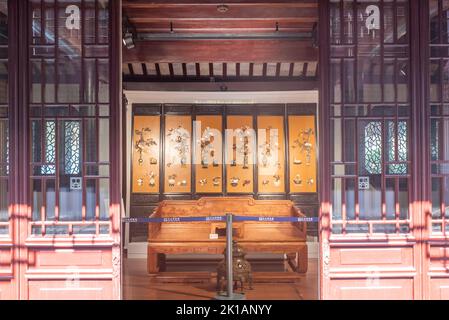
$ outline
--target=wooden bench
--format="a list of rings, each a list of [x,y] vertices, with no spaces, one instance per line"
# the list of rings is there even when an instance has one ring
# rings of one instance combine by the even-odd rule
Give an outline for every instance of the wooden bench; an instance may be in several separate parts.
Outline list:
[[[226,244],[225,240],[226,222],[183,222],[169,223],[149,223],[148,252],[148,273],[156,273],[165,269],[165,254],[197,253],[202,254],[222,254]],[[306,237],[306,222],[296,222],[290,223],[245,221],[233,223],[233,229],[234,239],[248,252],[285,253],[290,265],[297,273],[306,273],[308,264]],[[284,216],[305,217],[289,200],[255,200],[250,197],[205,197],[198,200],[176,200],[162,201],[150,217],[169,217],[212,216],[220,216],[230,213],[241,216]]]

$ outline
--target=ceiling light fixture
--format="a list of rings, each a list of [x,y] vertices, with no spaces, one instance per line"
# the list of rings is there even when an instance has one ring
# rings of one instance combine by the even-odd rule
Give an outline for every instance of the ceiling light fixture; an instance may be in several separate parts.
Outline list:
[[[217,7],[217,11],[221,13],[226,13],[229,9],[230,8],[226,5],[222,4],[223,5],[218,5]]]

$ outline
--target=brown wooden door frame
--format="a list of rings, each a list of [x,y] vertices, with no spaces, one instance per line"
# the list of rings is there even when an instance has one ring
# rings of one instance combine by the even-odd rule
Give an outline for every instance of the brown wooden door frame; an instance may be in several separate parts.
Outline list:
[[[421,1],[410,1],[410,61],[411,121],[410,143],[412,163],[412,185],[409,189],[412,209],[413,234],[416,238],[416,243],[413,247],[415,274],[413,288],[414,299],[420,299],[427,298],[426,290],[426,273],[428,261],[426,254],[426,244],[424,240],[428,235],[428,222],[427,218],[429,201],[427,197],[429,176],[428,147],[428,128],[424,123],[426,118],[427,90],[425,86],[428,62],[423,52],[428,46],[426,39],[428,32],[428,11],[424,10],[426,5]],[[331,261],[331,250],[329,240],[331,234],[330,223],[331,192],[330,153],[329,149],[330,137],[329,131],[330,125],[330,81],[330,0],[319,0],[319,72],[320,84],[319,95],[320,99],[319,108],[319,168],[320,190],[320,222],[319,226],[320,244],[320,299],[334,298],[330,292],[330,285],[333,280],[329,277]],[[368,248],[374,244],[366,242],[364,247]],[[363,241],[358,244],[363,249]]]
[[[30,169],[29,148],[31,140],[28,112],[30,87],[29,62],[29,39],[30,13],[27,0],[9,0],[8,6],[9,52],[8,70],[9,86],[10,160],[10,193],[11,215],[10,225],[12,229],[12,244],[13,256],[11,260],[13,273],[10,283],[15,293],[13,298],[20,299],[29,299],[29,281],[26,277],[30,261],[29,252],[27,243],[30,217]],[[112,271],[111,278],[110,292],[105,294],[115,299],[121,299],[121,203],[122,195],[121,140],[122,94],[121,71],[121,30],[122,26],[121,17],[121,0],[110,0],[109,19],[110,40],[109,47],[109,79],[110,133],[109,138],[112,143],[109,151],[110,165],[110,207],[109,212],[111,221],[110,230],[112,245],[100,243],[94,248],[104,248],[111,251],[111,259],[110,264]],[[50,249],[55,247],[45,244],[42,249]],[[61,243],[61,248],[68,245]],[[84,261],[79,260],[80,266]]]
[[[329,74],[330,64],[329,45],[330,37],[329,4],[328,0],[320,0],[318,7],[319,16],[318,20],[319,50],[319,56],[318,60],[319,66],[319,93],[318,116],[318,144],[319,148],[318,159],[318,178],[320,182],[319,195],[320,206],[319,211],[319,223],[318,227],[319,243],[319,296],[321,300],[325,298],[324,292],[327,291],[329,271],[329,261],[330,257],[329,248],[330,224],[330,173],[328,169],[330,167],[329,152],[328,148],[326,147],[329,140],[326,131],[330,127],[329,114],[330,91]]]
[[[12,276],[11,283],[14,293],[14,298],[18,299],[20,294],[19,283],[20,267],[19,269],[20,255],[20,246],[16,245],[19,243],[20,224],[16,216],[19,200],[18,196],[20,187],[18,176],[19,168],[17,165],[18,155],[18,149],[13,147],[19,140],[18,129],[18,120],[20,112],[19,108],[18,91],[19,86],[18,67],[18,51],[19,47],[18,42],[19,37],[18,6],[18,1],[8,0],[8,62],[9,70],[8,74],[9,108],[9,136],[10,140],[9,161],[9,166],[10,170],[9,177],[9,199],[11,208],[10,211],[10,228],[12,228],[12,257],[11,261],[12,265]]]

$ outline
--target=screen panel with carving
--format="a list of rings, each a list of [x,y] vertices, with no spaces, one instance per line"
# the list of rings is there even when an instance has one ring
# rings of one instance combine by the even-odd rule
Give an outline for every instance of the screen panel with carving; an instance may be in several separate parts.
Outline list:
[[[222,179],[223,167],[222,161],[223,163],[222,151],[223,147],[222,128],[223,127],[222,122],[223,119],[221,115],[200,115],[196,117],[195,140],[195,165],[196,169],[195,174],[196,192],[201,193],[221,193],[223,189]]]
[[[168,115],[165,118],[165,178],[164,185],[165,193],[187,193],[191,192],[191,146],[192,124],[192,116]]]
[[[227,116],[227,129],[233,129],[226,134],[226,157],[227,179],[227,193],[252,193],[254,188],[254,169],[255,133],[253,127],[253,116],[242,116]]]
[[[133,121],[133,135],[132,158],[132,193],[158,193],[159,189],[160,137],[160,116],[134,116]]]
[[[281,193],[285,192],[285,149],[284,116],[258,116],[257,121],[258,125],[258,189],[259,193]]]
[[[302,116],[289,116],[288,120],[289,126],[289,151],[290,173],[290,193],[302,193],[317,192],[317,175],[316,142],[316,133],[315,116],[312,115]]]

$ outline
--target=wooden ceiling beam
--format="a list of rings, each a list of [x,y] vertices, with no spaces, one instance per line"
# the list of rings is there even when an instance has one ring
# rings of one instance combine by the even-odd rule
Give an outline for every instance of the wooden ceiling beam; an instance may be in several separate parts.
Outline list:
[[[136,28],[137,32],[153,32],[157,33],[166,32],[170,32],[172,26],[174,32],[181,33],[242,33],[265,32],[272,32],[276,30],[276,22],[278,22],[278,30],[281,32],[299,32],[310,31],[313,29],[314,23],[310,22],[294,22],[284,21],[280,22],[272,20],[256,20],[246,21],[248,20],[230,21],[205,20],[201,21],[176,21],[170,25],[170,22],[166,21],[161,22],[139,23],[133,22],[133,26]]]
[[[266,79],[263,81],[232,81],[202,82],[195,81],[173,82],[133,82],[132,77],[126,77],[125,75],[123,86],[125,90],[154,91],[238,91],[277,91],[300,90],[318,90],[318,80],[312,80],[271,81]]]
[[[213,61],[228,62],[240,62],[244,61],[253,62],[271,62],[294,61],[317,61],[318,50],[312,47],[311,41],[293,41],[271,40],[217,40],[203,41],[200,40],[196,41],[142,41],[136,42],[135,48],[131,49],[123,48],[123,63],[148,62],[184,62],[188,61],[195,62],[209,62]]]
[[[274,19],[254,19],[248,20],[244,19],[236,20],[220,20],[205,19],[201,20],[175,20],[171,21],[174,28],[202,28],[206,27],[223,28],[258,28],[275,27],[275,23],[279,22],[279,28],[293,28],[304,25],[311,26],[316,22],[304,22],[299,19],[283,19],[278,21]],[[137,27],[145,25],[145,26],[158,28],[159,27],[165,27],[170,25],[170,21],[163,20],[161,21],[146,21],[143,19],[130,19],[134,24]]]
[[[250,29],[246,28],[176,28],[175,32],[179,34],[187,34],[185,33],[194,34],[206,34],[204,33],[213,34],[231,34],[236,33],[244,35],[250,33],[273,33],[273,28],[254,28]],[[169,28],[164,27],[156,28],[138,27],[137,29],[138,33],[169,33]],[[291,28],[284,28],[280,30],[283,33],[311,32],[312,27],[305,27]]]
[[[223,5],[243,7],[244,6],[251,6],[262,5],[272,7],[295,7],[297,8],[318,7],[318,0],[304,0],[300,1],[294,0],[282,0],[278,1],[272,0],[228,0],[224,1],[210,0],[155,0],[151,1],[147,0],[123,0],[122,3],[123,8],[164,8],[188,6],[214,6]]]
[[[195,20],[213,19],[221,20],[254,19],[261,20],[265,19],[274,20],[309,21],[316,21],[318,14],[317,8],[297,8],[279,7],[271,8],[259,7],[244,7],[234,8],[230,7],[229,11],[224,13],[220,12],[214,7],[190,7],[178,9],[156,8],[129,8],[124,10],[124,15],[128,17],[131,21],[144,22],[158,21]]]
[[[201,32],[206,32],[209,30],[214,31],[240,29],[239,32],[254,32],[254,29],[265,29],[273,31],[276,29],[276,21],[278,24],[279,31],[282,31],[292,29],[312,29],[315,21],[310,22],[286,20],[284,19],[279,21],[273,20],[256,20],[258,19],[250,20],[208,20],[210,19],[190,21],[192,20],[158,21],[143,22],[133,19],[129,20],[138,31],[152,32],[152,29],[170,31],[170,22],[172,22],[172,27],[175,32],[182,30],[188,31],[189,29],[196,30],[201,30]]]

